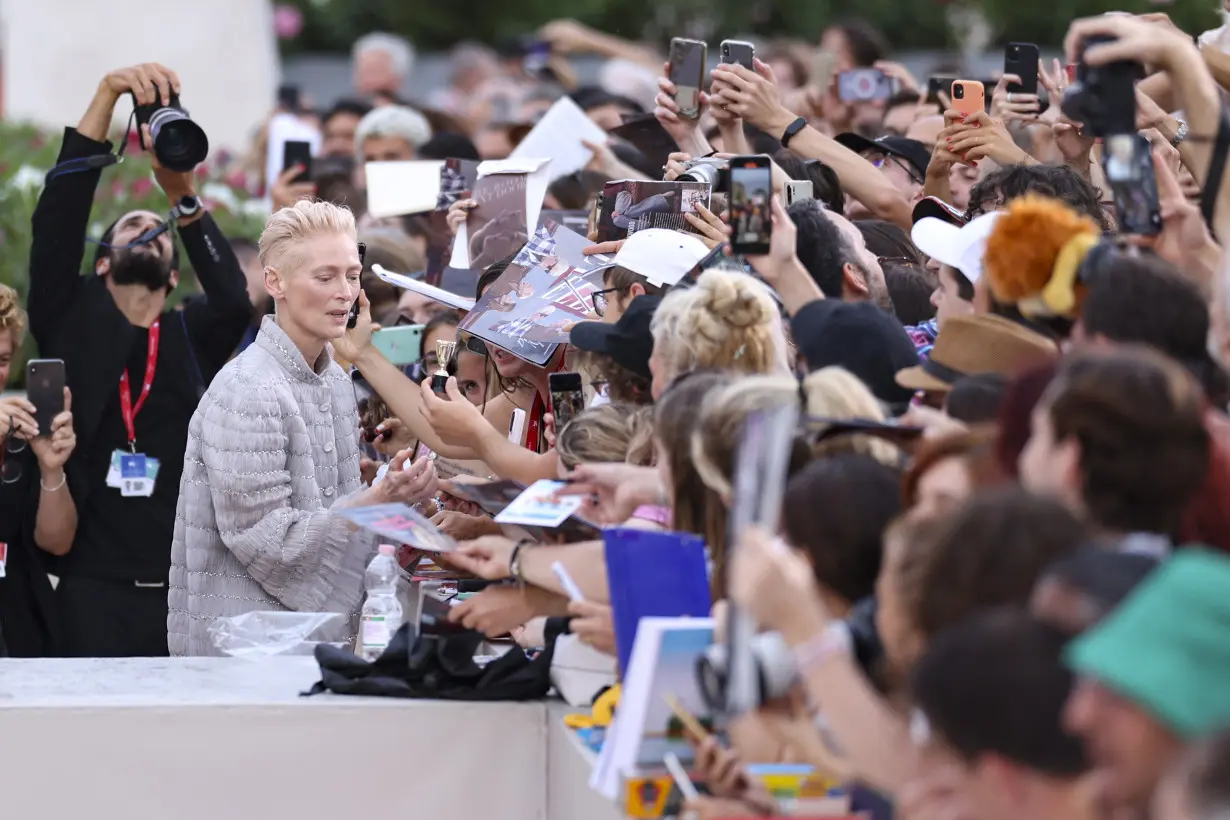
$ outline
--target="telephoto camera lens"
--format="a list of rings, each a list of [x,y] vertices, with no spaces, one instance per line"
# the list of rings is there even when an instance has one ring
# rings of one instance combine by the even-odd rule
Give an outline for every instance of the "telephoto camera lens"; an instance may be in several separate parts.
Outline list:
[[[699,163],[691,166],[683,173],[678,176],[676,181],[689,182],[706,183],[713,187],[717,187],[720,179],[720,168],[716,165],[705,163]]]
[[[172,94],[169,106],[136,106],[135,112],[138,126],[149,125],[154,152],[164,168],[183,173],[189,172],[206,159],[209,149],[208,137],[201,127],[190,119],[188,112],[180,105],[178,95]]]

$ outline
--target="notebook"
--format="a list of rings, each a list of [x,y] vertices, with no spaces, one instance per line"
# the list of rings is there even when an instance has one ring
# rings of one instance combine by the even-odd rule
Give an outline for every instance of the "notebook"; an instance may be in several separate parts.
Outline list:
[[[712,604],[704,540],[695,535],[675,532],[659,532],[617,528],[603,531],[610,600],[620,669],[627,671],[640,618],[648,617],[708,617]]]

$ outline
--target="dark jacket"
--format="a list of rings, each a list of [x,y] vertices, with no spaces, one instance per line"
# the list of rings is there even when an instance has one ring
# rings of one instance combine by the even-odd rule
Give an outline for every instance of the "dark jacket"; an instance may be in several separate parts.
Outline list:
[[[67,468],[79,514],[85,507],[86,497],[108,468],[108,463],[89,463],[104,412],[118,397],[119,383],[138,333],[116,305],[101,276],[81,274],[92,205],[101,170],[57,174],[45,187],[34,214],[28,307],[31,332],[43,357],[64,359],[68,384],[73,393],[73,412],[78,443]],[[250,322],[252,312],[243,272],[228,242],[208,213],[177,232],[205,295],[185,302],[182,313],[170,309],[162,315],[158,360],[159,374],[182,369],[191,373],[191,378],[156,378],[156,389],[175,389],[174,402],[183,408],[184,432],[202,390],[234,352]],[[86,137],[67,127],[58,162],[109,153],[112,146]],[[173,480],[177,491],[183,456],[167,453],[158,481]],[[79,521],[78,540],[90,521],[83,515]]]

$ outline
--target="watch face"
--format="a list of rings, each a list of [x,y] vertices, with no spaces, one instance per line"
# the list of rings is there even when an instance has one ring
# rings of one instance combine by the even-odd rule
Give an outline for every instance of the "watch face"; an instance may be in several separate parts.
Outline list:
[[[179,202],[178,206],[181,214],[189,215],[194,213],[201,207],[198,199],[194,197],[183,197]]]

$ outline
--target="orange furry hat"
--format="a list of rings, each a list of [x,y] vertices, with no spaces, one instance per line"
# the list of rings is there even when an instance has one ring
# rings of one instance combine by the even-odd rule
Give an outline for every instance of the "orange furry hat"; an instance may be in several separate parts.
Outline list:
[[[1076,318],[1085,294],[1085,286],[1077,279],[1077,270],[1088,253],[1100,240],[1101,232],[1094,221],[1078,214],[1060,201],[1036,195],[1029,195],[1010,202],[1006,211],[997,221],[987,241],[983,268],[993,294],[998,301],[1017,305],[1025,315]]]

